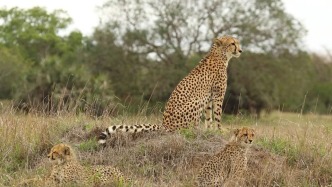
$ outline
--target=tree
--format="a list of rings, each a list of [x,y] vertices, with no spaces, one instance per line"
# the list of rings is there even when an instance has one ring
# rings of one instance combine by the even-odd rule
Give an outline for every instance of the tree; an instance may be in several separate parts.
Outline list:
[[[27,74],[29,67],[28,63],[24,61],[24,59],[20,56],[21,55],[14,50],[13,50],[1,47],[0,48],[0,99],[10,99],[14,98],[16,93],[23,91],[25,88],[24,84],[26,77],[27,79]]]
[[[123,0],[110,0],[103,6],[103,10],[107,12],[108,17],[106,23],[112,24],[116,30],[120,41],[128,32],[135,33],[141,33],[132,38],[133,42],[132,50],[156,58],[165,63],[177,63],[169,56],[177,55],[179,59],[186,59],[194,53],[205,53],[210,45],[213,38],[227,34],[232,34],[239,38],[244,49],[249,49],[253,51],[259,51],[280,53],[286,50],[297,50],[301,42],[301,38],[305,34],[305,30],[300,23],[291,16],[285,12],[283,4],[281,0],[227,0],[223,1],[215,0],[208,1],[196,0],[188,0],[184,1],[180,0],[164,1],[142,0],[133,1]]]
[[[71,18],[62,10],[57,10],[49,14],[45,9],[38,7],[27,9],[27,10],[17,8],[5,9],[0,9],[0,44],[6,47],[17,47],[25,57],[34,62],[40,62],[44,58],[50,55],[56,54],[57,55],[62,54],[69,48],[61,36],[58,33],[68,27],[71,22]]]
[[[139,89],[139,83],[143,67],[139,64],[147,59],[140,59],[140,56],[136,54],[132,54],[130,51],[126,50],[126,45],[118,46],[115,41],[116,39],[115,35],[109,27],[105,27],[96,29],[91,37],[86,41],[87,45],[85,49],[87,54],[87,58],[83,60],[90,66],[93,73],[96,74],[106,74],[108,78],[112,81],[115,93],[119,97],[123,99],[134,96],[138,95]]]
[[[227,0],[223,1],[213,0],[209,1],[197,0],[178,0],[164,1],[142,0],[131,1],[125,0],[108,0],[102,8],[105,13],[104,25],[108,25],[113,31],[116,45],[123,47],[127,54],[136,54],[145,59],[145,66],[147,66],[148,75],[140,84],[144,89],[145,97],[149,98],[153,94],[152,99],[165,102],[176,85],[199,61],[209,48],[214,37],[230,34],[239,38],[245,53],[251,53],[247,56],[241,57],[241,65],[231,65],[230,74],[229,90],[228,95],[232,95],[233,99],[223,103],[233,107],[238,106],[240,94],[242,99],[241,108],[258,112],[266,108],[273,108],[283,95],[278,93],[279,85],[271,88],[267,85],[272,81],[285,69],[277,64],[263,62],[268,60],[277,63],[275,58],[279,58],[286,54],[295,54],[300,53],[300,47],[302,43],[302,37],[306,31],[300,23],[290,15],[286,13],[281,0]],[[269,74],[263,71],[272,72],[274,67],[278,67],[276,73]],[[263,72],[256,73],[257,69],[262,69]],[[252,62],[252,58],[255,58],[256,62]],[[238,72],[235,68],[240,68]]]
[[[113,94],[112,87],[106,76],[102,75],[92,75],[87,65],[83,63],[86,55],[84,55],[85,50],[84,37],[79,31],[73,31],[64,36],[59,34],[71,23],[71,19],[64,11],[58,10],[49,13],[43,8],[36,7],[28,10],[13,8],[8,10],[4,9],[0,9],[0,45],[4,48],[10,48],[15,49],[23,59],[21,63],[28,63],[29,70],[25,75],[24,84],[24,88],[15,93],[15,99],[19,108],[23,108],[27,110],[36,109],[42,110],[48,112],[56,112],[60,110],[85,110],[87,106],[105,107],[113,100]],[[93,112],[94,108],[92,107],[88,109]],[[95,110],[100,114],[100,109]]]
[[[332,60],[331,56],[327,58],[323,56],[315,54],[312,54],[311,57],[312,63],[314,67],[314,75],[315,84],[313,84],[311,88],[312,88],[308,93],[308,100],[306,104],[306,109],[312,112],[314,112],[332,114],[332,75]]]
[[[255,114],[259,117],[263,110],[270,111],[274,109],[279,109],[283,111],[300,112],[304,97],[311,89],[314,84],[314,79],[315,73],[309,55],[305,52],[300,52],[296,54],[285,53],[281,56],[276,57],[270,53],[259,54],[255,53],[245,53],[233,63],[230,64],[229,71],[228,90],[226,96],[224,108],[227,113],[237,113],[241,110],[246,110],[251,113]]]

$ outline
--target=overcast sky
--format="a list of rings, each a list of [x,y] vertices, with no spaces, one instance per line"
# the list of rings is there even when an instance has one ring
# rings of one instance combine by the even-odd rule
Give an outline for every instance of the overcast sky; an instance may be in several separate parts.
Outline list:
[[[306,49],[313,51],[325,53],[326,49],[332,50],[332,20],[331,22],[332,14],[332,0],[284,0],[286,11],[302,22],[307,29],[308,33],[305,39]],[[30,8],[36,6],[44,7],[48,10],[51,11],[55,9],[61,9],[66,10],[74,22],[70,29],[77,29],[87,35],[92,33],[94,27],[96,27],[99,23],[99,15],[95,6],[99,6],[103,4],[104,0],[86,0],[82,1],[60,0],[10,0],[0,0],[0,7],[5,7],[10,8],[16,6],[22,8]]]

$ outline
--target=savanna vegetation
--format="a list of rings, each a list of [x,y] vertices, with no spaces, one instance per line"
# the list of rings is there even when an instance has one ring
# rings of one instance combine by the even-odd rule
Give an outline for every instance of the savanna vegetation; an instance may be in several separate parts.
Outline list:
[[[229,135],[228,131],[222,133],[213,131],[191,129],[171,134],[152,133],[136,137],[120,135],[110,141],[110,146],[104,149],[98,147],[95,138],[100,129],[112,124],[160,123],[163,106],[177,83],[195,66],[208,50],[214,37],[229,34],[239,37],[244,51],[240,58],[231,60],[228,71],[228,87],[223,106],[224,110],[223,123],[229,129],[246,125],[256,128],[258,137],[249,160],[250,171],[247,182],[247,186],[325,186],[332,185],[331,145],[332,123],[332,56],[324,56],[305,51],[303,41],[306,31],[299,21],[286,12],[281,0],[237,0],[183,1],[179,0],[163,1],[142,0],[138,1],[116,0],[106,0],[104,5],[100,8],[101,22],[91,35],[84,35],[79,30],[67,31],[72,21],[65,11],[60,10],[49,12],[39,7],[29,9],[11,8],[0,8],[0,186],[10,186],[16,184],[22,179],[45,175],[49,168],[45,156],[54,143],[67,142],[78,150],[82,164],[112,164],[137,180],[137,186],[193,186],[195,174],[202,162],[222,148]]]
[[[140,134],[135,136],[119,134],[110,139],[106,148],[102,148],[97,145],[96,136],[105,125],[116,124],[159,123],[161,115],[147,115],[143,109],[138,115],[121,115],[117,117],[102,116],[96,120],[86,115],[64,114],[55,116],[31,114],[25,115],[19,115],[9,109],[1,112],[0,131],[0,156],[1,160],[0,167],[0,186],[10,186],[15,185],[26,179],[35,178],[43,178],[49,174],[51,166],[46,156],[51,147],[56,144],[62,142],[71,144],[74,148],[81,163],[87,166],[98,164],[111,165],[118,168],[135,181],[135,186],[195,186],[195,178],[201,165],[214,154],[221,150],[231,135],[231,129],[246,126],[256,128],[256,139],[249,152],[249,171],[246,177],[246,186],[328,186],[332,184],[332,150],[331,143],[332,131],[331,116],[323,115],[302,115],[291,113],[273,112],[269,115],[258,118],[239,115],[235,116],[224,115],[223,122],[223,128],[230,129],[223,133],[216,131],[207,130],[201,127],[197,129],[186,129],[173,133],[163,133],[157,132],[146,134]]]

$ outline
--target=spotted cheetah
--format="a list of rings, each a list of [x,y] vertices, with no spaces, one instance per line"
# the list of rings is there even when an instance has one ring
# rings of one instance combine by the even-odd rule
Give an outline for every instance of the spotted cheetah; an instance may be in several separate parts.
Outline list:
[[[167,132],[171,132],[183,128],[187,128],[191,126],[197,126],[200,120],[203,111],[205,108],[205,123],[207,128],[211,127],[212,119],[212,109],[214,119],[217,123],[217,127],[220,128],[222,109],[222,105],[227,85],[227,68],[229,60],[233,57],[239,57],[242,51],[239,41],[235,38],[230,36],[224,36],[215,39],[209,52],[200,62],[176,87],[172,93],[166,105],[163,115],[162,125],[151,124],[135,125],[116,125],[108,127],[105,131],[100,134],[98,142],[103,145],[105,145],[107,137],[118,131],[134,133],[145,131],[165,130]]]
[[[53,164],[52,169],[50,176],[45,179],[31,179],[21,183],[19,186],[69,186],[73,185],[88,186],[106,186],[114,183],[118,184],[122,183],[131,184],[131,179],[125,177],[118,169],[111,166],[98,165],[94,166],[82,166],[78,161],[73,150],[69,145],[63,144],[58,144],[53,147],[48,155],[48,157]]]
[[[247,169],[247,158],[246,156],[248,148],[251,144],[254,138],[255,133],[253,129],[244,127],[234,131],[234,135],[232,140],[225,147],[225,148],[215,155],[208,161],[202,167],[197,178],[198,186],[202,187],[221,186],[243,186],[243,180],[244,174]]]

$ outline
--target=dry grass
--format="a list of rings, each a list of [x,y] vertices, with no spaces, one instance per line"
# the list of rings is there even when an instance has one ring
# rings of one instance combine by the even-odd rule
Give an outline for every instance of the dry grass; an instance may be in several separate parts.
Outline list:
[[[309,114],[309,115],[302,116],[294,114],[277,113],[266,120],[271,122],[267,125],[259,125],[258,132],[261,136],[258,144],[266,148],[270,151],[286,158],[286,163],[284,167],[282,175],[279,182],[286,186],[307,186],[332,186],[332,180],[332,116],[321,116]]]
[[[219,132],[196,129],[183,130],[177,133],[165,134],[158,132],[147,134],[142,134],[134,137],[120,134],[109,140],[107,147],[103,149],[98,146],[94,138],[101,128],[114,124],[160,123],[161,116],[147,116],[141,115],[133,116],[103,117],[96,120],[83,115],[63,114],[54,116],[38,115],[22,115],[14,114],[11,110],[0,112],[0,186],[10,186],[17,183],[23,179],[47,175],[49,168],[46,153],[54,144],[62,142],[71,144],[77,151],[78,156],[82,164],[109,164],[117,167],[126,174],[137,181],[136,186],[195,186],[194,181],[198,168],[212,155],[220,150],[225,144],[229,136],[227,132],[223,134]],[[246,126],[253,126],[257,132],[257,140],[251,149],[249,160],[249,169],[247,180],[247,186],[328,186],[332,184],[332,160],[331,156],[332,138],[332,116],[304,115],[281,113],[274,113],[259,120],[243,116],[231,117],[224,116],[224,127],[231,128]]]

